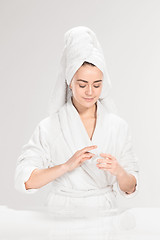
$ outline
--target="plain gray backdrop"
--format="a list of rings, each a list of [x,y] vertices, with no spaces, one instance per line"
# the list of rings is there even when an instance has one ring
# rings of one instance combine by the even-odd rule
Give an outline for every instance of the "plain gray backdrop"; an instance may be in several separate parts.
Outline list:
[[[159,89],[160,73],[159,69],[160,61],[160,1],[150,0],[83,0],[79,1],[73,0],[0,0],[0,79],[1,83],[0,92],[1,115],[0,134],[1,163],[0,172],[0,204],[15,208],[31,208],[35,206],[42,206],[48,192],[49,185],[42,188],[36,193],[28,195],[17,192],[14,188],[14,177],[16,162],[21,152],[22,146],[27,143],[39,121],[48,116],[47,108],[49,99],[56,75],[64,42],[64,33],[71,28],[82,25],[90,28],[95,32],[104,52],[108,70],[112,84],[112,94],[118,109],[119,115],[127,121],[131,129],[134,149],[139,161],[140,171],[140,186],[138,195],[131,199],[126,199],[121,196],[118,197],[120,205],[131,207],[160,207],[160,182],[159,178],[160,160],[159,154],[160,130],[159,124],[160,120],[159,104],[160,100]]]

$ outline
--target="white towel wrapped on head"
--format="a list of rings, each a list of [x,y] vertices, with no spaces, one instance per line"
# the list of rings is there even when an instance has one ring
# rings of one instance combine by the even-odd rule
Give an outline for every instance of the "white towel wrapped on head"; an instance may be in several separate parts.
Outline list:
[[[89,62],[93,64],[100,69],[103,73],[103,82],[102,91],[100,96],[100,100],[102,104],[106,107],[108,111],[116,113],[117,111],[113,101],[110,96],[111,90],[111,84],[108,73],[106,67],[105,60],[102,49],[100,45],[94,32],[90,28],[83,26],[80,26],[72,28],[65,33],[64,38],[65,45],[61,56],[60,63],[57,76],[56,81],[53,88],[49,105],[49,112],[52,114],[58,111],[60,107],[64,105],[70,97],[72,95],[72,91],[70,90],[69,85],[73,77],[76,72],[81,66],[85,61]]]

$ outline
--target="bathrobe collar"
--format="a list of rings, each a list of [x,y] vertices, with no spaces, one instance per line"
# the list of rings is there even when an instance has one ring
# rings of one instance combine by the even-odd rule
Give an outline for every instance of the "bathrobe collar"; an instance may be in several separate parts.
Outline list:
[[[100,148],[102,148],[105,143],[105,136],[106,138],[105,130],[108,119],[108,113],[99,100],[97,100],[97,115],[96,124],[93,135],[91,141],[83,123],[77,110],[73,104],[71,99],[70,97],[66,104],[59,110],[59,118],[62,131],[65,139],[69,146],[72,151],[72,153],[77,151],[87,146],[96,145],[97,145],[97,148],[91,152],[95,153],[99,152]]]

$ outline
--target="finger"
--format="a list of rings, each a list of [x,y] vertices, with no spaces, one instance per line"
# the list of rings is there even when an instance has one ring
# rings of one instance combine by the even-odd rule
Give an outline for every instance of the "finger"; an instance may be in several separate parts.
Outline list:
[[[105,168],[102,167],[98,167],[98,169],[106,171],[111,171],[111,168],[109,168],[103,167]]]
[[[84,153],[83,155],[79,156],[78,160],[79,159],[81,161],[83,161],[85,159],[86,160],[91,158],[96,154],[88,153]]]
[[[93,149],[97,148],[97,145],[92,145],[94,146],[89,146],[82,149],[78,151],[78,155],[80,155],[86,152],[88,152]]]
[[[97,167],[100,169],[111,169],[113,168],[109,165],[105,164],[106,165],[101,164],[97,164]]]
[[[90,160],[92,158],[90,157],[85,157],[81,159],[80,162],[81,163],[85,162],[86,160]]]
[[[113,160],[116,158],[113,156],[114,155],[109,154],[107,154],[107,157]]]
[[[102,166],[110,166],[111,168],[111,163],[101,162],[102,163],[97,163],[96,165],[101,167]]]
[[[106,154],[101,153],[100,156],[101,156],[106,159],[111,159],[111,157],[110,157]]]
[[[87,152],[93,149],[97,148],[97,145],[93,145],[91,146],[86,147],[80,150],[83,152]]]
[[[99,155],[106,158],[112,158],[112,156],[110,154],[102,153]]]
[[[112,161],[117,159],[113,156],[109,154],[105,154],[101,153],[100,155],[105,158],[108,159],[112,160]]]
[[[80,156],[80,157],[84,158],[82,157],[92,157],[96,155],[92,153],[87,152],[89,153],[85,153]]]
[[[107,154],[105,153],[100,153],[100,156],[107,157]]]
[[[98,159],[97,162],[100,163],[105,163],[112,164],[112,160],[106,159]]]

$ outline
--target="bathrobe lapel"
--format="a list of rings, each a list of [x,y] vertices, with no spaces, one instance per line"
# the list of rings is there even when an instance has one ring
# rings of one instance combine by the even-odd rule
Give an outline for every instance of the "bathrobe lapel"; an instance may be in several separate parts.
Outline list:
[[[106,175],[104,172],[97,168],[96,164],[98,158],[102,158],[98,155],[102,152],[105,152],[106,147],[105,143],[108,136],[106,130],[107,123],[108,119],[108,114],[107,112],[99,100],[97,102],[97,116],[96,125],[91,141],[83,123],[80,117],[78,112],[72,103],[71,98],[70,98],[66,104],[59,110],[59,119],[61,127],[62,132],[65,140],[70,150],[72,156],[76,151],[77,151],[87,146],[97,145],[97,148],[91,151],[92,153],[96,154],[92,159],[88,160],[85,161],[81,166],[81,168],[85,171],[91,176],[98,186],[102,187],[102,185],[106,185]]]

